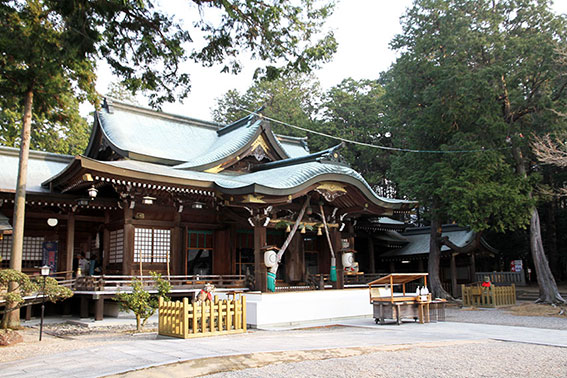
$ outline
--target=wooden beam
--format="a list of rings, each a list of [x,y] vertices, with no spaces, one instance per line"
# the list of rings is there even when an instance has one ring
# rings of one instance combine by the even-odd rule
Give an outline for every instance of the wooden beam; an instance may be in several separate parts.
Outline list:
[[[102,270],[103,274],[106,274],[107,267],[109,259],[110,247],[110,232],[109,228],[110,218],[110,214],[107,210],[105,213],[105,218],[103,234],[103,247],[102,266]]]
[[[370,265],[369,269],[369,273],[375,273],[375,259],[374,242],[373,238],[371,234],[369,234],[367,239],[368,247],[367,249],[369,254],[369,265]]]
[[[456,257],[457,253],[453,252],[455,253],[451,253],[450,267],[451,281],[451,287],[452,291],[451,295],[454,297],[457,297],[457,282],[456,261]]]
[[[71,211],[67,216],[67,224],[66,247],[66,254],[65,265],[64,270],[70,272],[66,274],[66,279],[72,279],[73,265],[74,242],[75,236],[75,214]]]
[[[258,225],[254,227],[254,249],[255,283],[255,289],[263,292],[267,292],[267,270],[265,265],[261,248],[265,246],[266,242],[266,228]]]
[[[123,255],[122,270],[122,274],[129,275],[133,274],[132,268],[134,261],[134,226],[132,223],[132,216],[133,212],[125,203],[124,208],[124,232]]]

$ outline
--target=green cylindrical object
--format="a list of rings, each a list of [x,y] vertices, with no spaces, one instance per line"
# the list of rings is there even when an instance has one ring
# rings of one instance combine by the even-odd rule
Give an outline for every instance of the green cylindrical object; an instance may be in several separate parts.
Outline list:
[[[337,281],[337,277],[336,266],[332,265],[331,267],[330,274],[330,279],[332,282],[336,282]]]
[[[267,275],[267,289],[272,292],[275,292],[275,286],[276,274],[271,272],[268,272]]]

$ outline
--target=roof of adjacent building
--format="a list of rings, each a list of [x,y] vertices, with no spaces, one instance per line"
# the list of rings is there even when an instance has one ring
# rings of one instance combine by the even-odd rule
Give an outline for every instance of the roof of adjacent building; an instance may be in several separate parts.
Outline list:
[[[9,222],[9,220],[5,215],[0,212],[0,235],[5,234],[11,234],[13,229]]]
[[[417,228],[406,229],[406,231],[400,234],[400,237],[407,240],[407,244],[401,248],[392,250],[382,254],[381,257],[401,257],[418,255],[423,254],[428,254],[430,249],[430,227],[415,227]],[[461,227],[457,225],[444,225],[442,228],[442,237],[448,237],[450,241],[458,247],[462,248],[474,241],[476,234],[475,232],[467,228]],[[441,245],[441,252],[445,252],[451,250],[447,245]],[[487,243],[482,246],[488,247]]]
[[[42,187],[42,183],[62,171],[74,158],[73,156],[36,151],[30,151],[28,165],[26,192],[50,192],[47,188]],[[19,153],[19,149],[10,147],[0,146],[0,167],[2,167],[0,177],[0,191],[5,192],[15,192],[18,172]]]

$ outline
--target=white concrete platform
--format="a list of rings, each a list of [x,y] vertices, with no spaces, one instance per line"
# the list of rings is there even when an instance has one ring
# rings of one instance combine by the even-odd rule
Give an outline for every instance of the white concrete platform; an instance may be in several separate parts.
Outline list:
[[[260,328],[265,329],[273,327],[281,327],[312,324],[324,322],[324,323],[363,317],[372,317],[372,307],[370,303],[368,288],[362,289],[301,291],[297,292],[265,293],[254,292],[246,293],[247,311],[247,323],[253,328]]]

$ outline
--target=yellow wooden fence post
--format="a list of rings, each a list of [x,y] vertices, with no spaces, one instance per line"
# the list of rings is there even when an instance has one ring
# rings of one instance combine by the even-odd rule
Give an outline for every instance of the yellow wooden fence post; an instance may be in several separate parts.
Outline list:
[[[187,338],[189,334],[189,313],[188,315],[189,309],[189,305],[188,298],[184,296],[183,301],[183,305],[181,317],[182,321],[181,327],[182,325],[182,330],[181,332],[183,336],[183,338]]]
[[[225,302],[221,300],[217,302],[218,314],[218,327],[219,331],[223,331],[223,302]]]
[[[161,297],[159,297],[158,304],[158,334],[161,334],[162,330],[163,332],[163,328],[162,324],[165,319],[165,314],[162,310],[163,304],[163,298]]]
[[[197,333],[197,320],[198,307],[196,302],[193,302],[192,307],[193,312],[192,325],[192,333],[195,334]]]
[[[244,332],[248,331],[247,330],[247,315],[246,308],[247,308],[246,304],[246,300],[245,296],[241,295],[242,307],[242,323]]]

